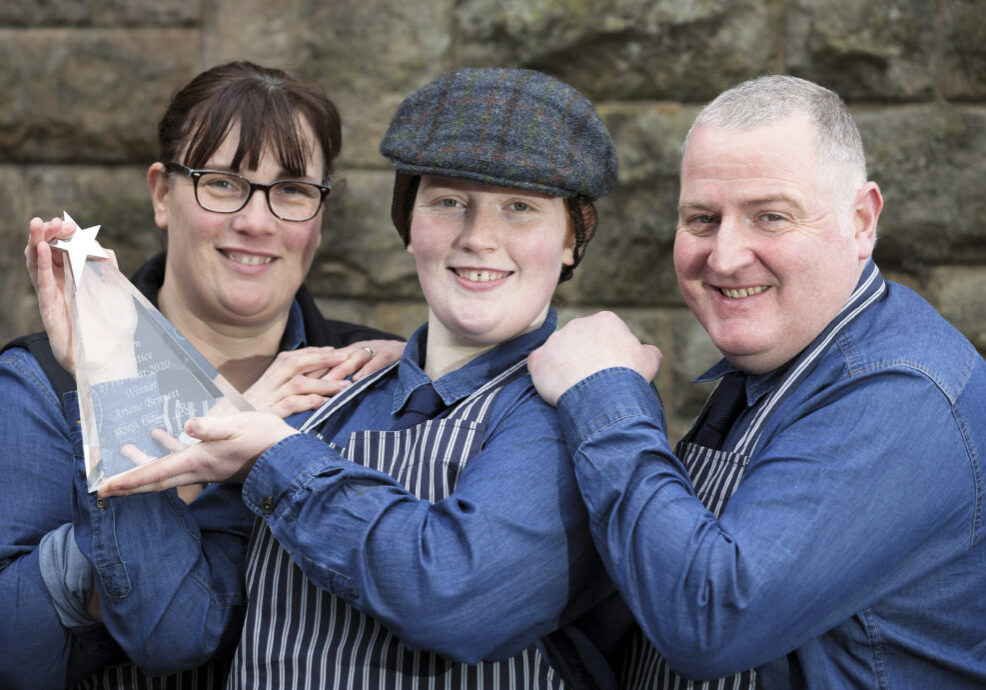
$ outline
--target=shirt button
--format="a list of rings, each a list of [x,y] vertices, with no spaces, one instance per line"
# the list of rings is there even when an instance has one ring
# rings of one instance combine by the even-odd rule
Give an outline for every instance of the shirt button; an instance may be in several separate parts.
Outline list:
[[[100,510],[105,510],[105,503],[103,498],[99,497],[98,499],[97,497],[97,505]]]
[[[265,513],[270,514],[273,510],[273,499],[270,495],[263,500],[261,506],[261,510]]]

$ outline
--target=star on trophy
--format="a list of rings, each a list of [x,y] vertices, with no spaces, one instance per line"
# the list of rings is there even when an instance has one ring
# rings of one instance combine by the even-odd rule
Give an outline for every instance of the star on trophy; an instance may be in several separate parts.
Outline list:
[[[65,290],[70,312],[84,451],[89,492],[95,491],[112,477],[135,468],[137,460],[130,458],[160,458],[172,451],[151,436],[151,431],[162,430],[177,443],[189,444],[197,442],[183,433],[184,424],[191,417],[248,411],[254,409],[119,271],[95,238],[99,225],[77,230],[69,240],[54,240],[50,246],[65,251]],[[66,212],[65,221],[75,223]]]

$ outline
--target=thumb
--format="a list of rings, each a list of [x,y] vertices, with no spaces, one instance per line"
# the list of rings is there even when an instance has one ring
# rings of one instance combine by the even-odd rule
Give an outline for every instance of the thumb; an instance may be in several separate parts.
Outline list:
[[[641,347],[641,360],[639,373],[643,375],[646,380],[651,381],[656,376],[663,358],[663,353],[655,346],[644,343]]]
[[[184,426],[184,430],[187,435],[201,441],[219,441],[229,439],[233,433],[233,429],[228,417],[203,417],[188,419]]]

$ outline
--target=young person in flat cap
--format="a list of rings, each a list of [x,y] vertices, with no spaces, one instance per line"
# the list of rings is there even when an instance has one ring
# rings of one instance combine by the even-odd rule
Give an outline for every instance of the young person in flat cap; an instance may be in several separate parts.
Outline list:
[[[465,69],[445,75],[412,95],[399,107],[379,148],[396,166],[392,219],[415,261],[430,317],[411,337],[401,361],[353,385],[319,409],[298,432],[269,413],[192,420],[185,431],[203,442],[120,478],[103,495],[157,490],[193,482],[242,481],[242,500],[259,517],[250,543],[247,575],[248,611],[232,674],[231,687],[346,687],[591,688],[617,685],[607,660],[632,622],[598,559],[555,411],[538,397],[526,369],[526,357],[556,329],[556,314],[549,304],[558,281],[571,276],[596,228],[593,200],[611,191],[618,170],[612,140],[591,104],[571,87],[547,75],[528,70]]]

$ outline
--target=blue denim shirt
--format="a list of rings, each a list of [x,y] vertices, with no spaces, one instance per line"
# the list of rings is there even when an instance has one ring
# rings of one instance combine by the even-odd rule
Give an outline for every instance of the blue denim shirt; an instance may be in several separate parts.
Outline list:
[[[694,496],[687,474],[669,446],[661,403],[638,374],[626,369],[608,369],[580,382],[560,398],[558,407],[597,544],[607,566],[651,641],[678,671],[697,678],[713,678],[756,666],[763,687],[961,688],[986,686],[986,547],[983,543],[983,454],[986,450],[986,365],[973,346],[912,291],[888,281],[886,294],[857,317],[827,348],[818,365],[769,419],[740,485],[717,521]],[[775,373],[750,380],[747,399],[753,405],[779,380]]]
[[[434,504],[417,498],[392,477],[346,460],[324,442],[308,434],[289,437],[261,455],[243,486],[243,500],[263,519],[293,560],[318,587],[342,596],[383,623],[410,647],[427,649],[466,663],[510,657],[582,614],[614,591],[592,544],[586,517],[555,411],[540,399],[527,374],[506,385],[494,402],[481,449],[465,467],[451,496]],[[343,409],[317,430],[327,440],[345,447],[352,431],[391,428],[395,415],[416,387],[430,380],[417,363],[426,332],[424,326],[410,340],[396,373],[363,393],[358,404]],[[544,342],[557,325],[553,309],[543,327],[498,346],[433,383],[447,405],[461,400]]]
[[[219,648],[232,646],[243,607],[242,562],[254,517],[242,504],[237,487],[212,485],[188,507],[173,492],[106,500],[101,511],[85,486],[77,395],[69,392],[61,404],[36,359],[28,351],[14,347],[0,355],[0,397],[6,409],[0,416],[0,475],[0,612],[0,688],[65,688],[109,664],[127,661],[114,639],[122,640],[127,656],[149,673],[163,674],[201,665]],[[76,545],[75,536],[87,541],[102,566],[99,571],[107,590],[102,593],[103,624],[84,613],[93,571]],[[76,495],[90,502],[104,538],[93,547],[92,529],[87,520],[73,526],[73,477],[77,484]],[[293,304],[282,345],[290,349],[304,343],[304,331],[300,308]],[[213,634],[209,645],[192,644],[188,631],[197,625]],[[147,538],[156,530],[175,537],[167,539]]]

